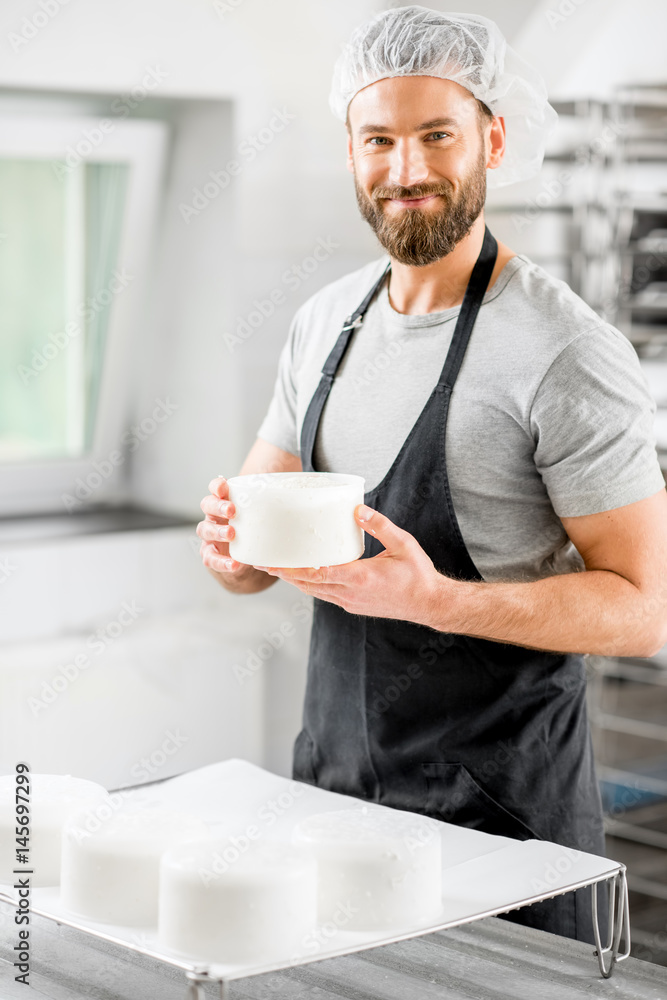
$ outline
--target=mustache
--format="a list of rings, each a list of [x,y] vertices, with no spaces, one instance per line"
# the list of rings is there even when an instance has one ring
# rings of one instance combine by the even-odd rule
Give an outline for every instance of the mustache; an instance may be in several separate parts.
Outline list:
[[[410,187],[396,186],[383,186],[379,185],[372,190],[371,194],[372,200],[377,201],[387,199],[406,199],[427,197],[433,195],[440,195],[448,197],[450,192],[450,186],[440,183],[438,184],[427,184],[415,185]]]

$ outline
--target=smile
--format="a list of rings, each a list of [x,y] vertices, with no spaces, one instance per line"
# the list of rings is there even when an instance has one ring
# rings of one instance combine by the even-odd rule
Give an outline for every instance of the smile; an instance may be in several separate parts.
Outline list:
[[[441,196],[436,194],[422,197],[402,199],[394,198],[385,199],[389,202],[400,207],[421,207]]]

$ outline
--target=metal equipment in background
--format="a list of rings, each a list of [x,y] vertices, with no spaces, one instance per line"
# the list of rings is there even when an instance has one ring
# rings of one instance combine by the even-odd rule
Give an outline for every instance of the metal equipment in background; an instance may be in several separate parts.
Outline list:
[[[661,464],[667,479],[667,81],[651,85],[627,84],[618,88],[610,102],[588,99],[553,103],[560,117],[549,143],[542,171],[536,180],[488,192],[486,222],[496,237],[564,281],[602,317],[629,337],[645,370],[651,366],[657,405],[656,442]],[[627,864],[632,916],[633,956],[667,966],[667,646],[659,656],[643,659],[589,657],[591,718],[607,827],[608,853]]]

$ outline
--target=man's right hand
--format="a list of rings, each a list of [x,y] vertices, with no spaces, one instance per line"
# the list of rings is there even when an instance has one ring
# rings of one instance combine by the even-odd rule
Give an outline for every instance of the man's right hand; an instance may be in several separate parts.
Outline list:
[[[209,483],[210,494],[202,500],[200,506],[206,516],[204,521],[198,523],[196,531],[202,541],[200,552],[204,566],[216,572],[232,576],[251,568],[231,558],[229,554],[229,542],[234,536],[234,529],[229,520],[235,513],[234,505],[229,500],[229,488],[225,478],[217,477]]]
[[[204,565],[225,589],[231,592],[247,594],[262,591],[273,585],[277,578],[254,567],[234,560],[229,554],[229,542],[234,536],[234,527],[229,523],[229,519],[234,516],[235,509],[229,498],[228,485],[225,477],[217,477],[209,483],[210,494],[203,499],[200,505],[207,518],[197,524],[197,533],[202,539],[200,553]]]
[[[278,578],[255,568],[232,559],[229,554],[229,542],[234,536],[234,527],[229,522],[229,518],[234,516],[234,506],[229,500],[228,483],[224,477],[218,476],[209,483],[210,494],[203,499],[200,505],[207,518],[197,525],[197,533],[202,540],[200,554],[204,565],[225,589],[239,593],[253,593],[264,590],[276,583]],[[247,475],[256,473],[301,471],[300,457],[258,438],[252,447],[238,475]]]

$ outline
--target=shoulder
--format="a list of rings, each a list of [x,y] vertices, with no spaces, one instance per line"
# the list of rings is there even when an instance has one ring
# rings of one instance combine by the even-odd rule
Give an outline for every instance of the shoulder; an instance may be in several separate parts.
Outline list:
[[[544,322],[555,322],[560,326],[573,323],[576,328],[605,324],[600,317],[566,282],[555,277],[524,254],[517,254],[507,264],[496,283],[500,285],[507,271],[507,280],[502,284],[516,304],[517,299],[521,300],[522,311],[533,320],[538,317]],[[490,291],[491,296],[495,290],[495,286]]]
[[[636,352],[627,337],[598,314],[565,282],[553,276],[525,255],[519,254],[510,260],[488,294],[491,300],[496,292],[498,307],[512,317],[513,337],[521,340],[524,348],[531,347],[531,353],[546,371],[558,358],[596,356],[607,351],[612,355],[638,363]]]

